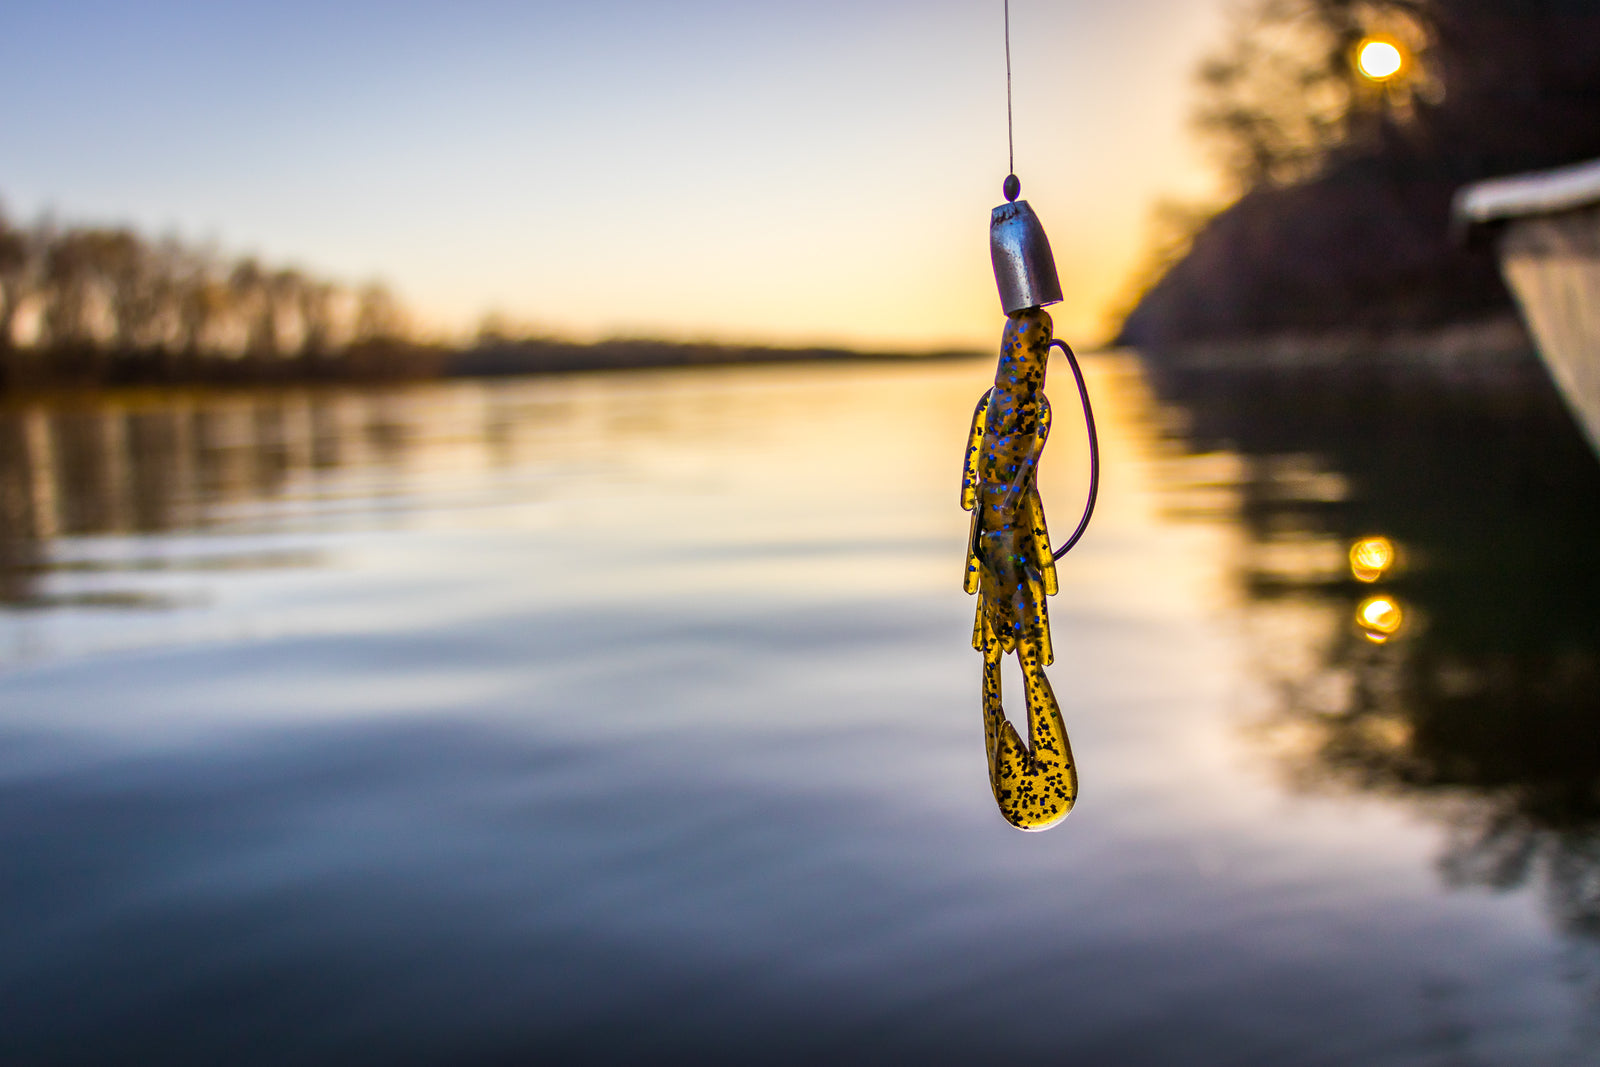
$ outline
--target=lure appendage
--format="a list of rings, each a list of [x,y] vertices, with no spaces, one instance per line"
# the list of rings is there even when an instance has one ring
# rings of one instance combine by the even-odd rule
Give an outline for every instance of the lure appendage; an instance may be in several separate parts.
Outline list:
[[[1078,790],[1077,772],[1062,716],[1036,647],[1023,643],[1016,650],[1024,674],[1029,738],[1026,743],[1006,716],[1001,693],[1001,661],[1004,653],[991,632],[984,636],[983,713],[991,790],[1004,818],[1017,828],[1033,831],[1048,829],[1064,819],[1075,803]]]
[[[984,654],[984,722],[991,786],[1004,817],[1019,829],[1043,830],[1064,818],[1077,798],[1077,776],[1060,710],[1043,668],[1053,661],[1046,597],[1057,592],[1057,578],[1042,507],[1035,484],[1038,460],[1049,434],[1051,414],[1042,390],[1051,340],[1051,322],[1046,312],[1035,308],[1009,315],[994,387],[978,404],[969,438],[960,501],[973,515],[964,582],[967,592],[979,594],[972,645]],[[1025,680],[1029,738],[1026,744],[1005,716],[1001,691],[1001,656],[1016,654]]]

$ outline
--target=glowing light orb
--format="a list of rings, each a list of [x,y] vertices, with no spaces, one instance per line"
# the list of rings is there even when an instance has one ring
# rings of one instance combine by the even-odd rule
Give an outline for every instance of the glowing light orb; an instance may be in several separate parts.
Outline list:
[[[1396,557],[1395,547],[1388,538],[1380,536],[1361,538],[1352,544],[1348,555],[1353,576],[1363,583],[1377,582],[1393,564]]]
[[[1402,54],[1397,46],[1390,42],[1376,39],[1368,39],[1361,44],[1358,53],[1358,66],[1362,74],[1373,81],[1384,81],[1399,73],[1404,63]]]
[[[1403,622],[1403,613],[1399,605],[1392,599],[1386,596],[1374,596],[1362,602],[1356,612],[1356,621],[1363,629],[1368,639],[1376,643],[1382,643],[1399,631]]]

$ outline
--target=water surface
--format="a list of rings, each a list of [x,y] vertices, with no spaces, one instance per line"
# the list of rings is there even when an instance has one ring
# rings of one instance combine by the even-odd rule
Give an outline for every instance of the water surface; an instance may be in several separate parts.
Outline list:
[[[1600,1056],[1600,848],[1596,825],[1596,574],[1584,551],[1600,530],[1600,471],[1546,390],[1410,390],[1405,384],[1149,373],[1131,356],[1092,360],[1106,462],[1100,517],[1061,570],[1053,675],[1081,769],[1080,807],[1054,832],[1024,836],[1005,825],[988,794],[957,482],[968,419],[992,369],[980,363],[696,369],[344,391],[126,395],[17,403],[0,414],[0,909],[0,1061],[23,1063],[995,1062],[1262,1064],[1586,1063]],[[1041,479],[1057,533],[1071,529],[1083,483],[1075,421],[1060,417]],[[1403,562],[1370,588],[1347,573],[1348,544],[1373,533],[1393,539]],[[1380,646],[1351,621],[1375,589],[1399,603],[1406,623]]]

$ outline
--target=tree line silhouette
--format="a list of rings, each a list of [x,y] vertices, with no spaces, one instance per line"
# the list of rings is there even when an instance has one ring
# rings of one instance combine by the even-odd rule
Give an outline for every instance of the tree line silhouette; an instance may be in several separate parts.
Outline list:
[[[193,381],[239,382],[297,378],[359,379],[414,376],[436,372],[442,352],[413,338],[405,311],[385,286],[375,282],[352,288],[291,267],[272,267],[252,257],[231,258],[169,238],[151,242],[128,228],[61,226],[47,219],[23,228],[0,214],[0,389],[36,386]]]
[[[153,241],[123,227],[62,227],[49,220],[18,228],[0,211],[0,391],[60,386],[190,383],[240,384],[277,381],[410,379],[448,375],[482,376],[705,364],[904,358],[910,353],[865,353],[835,348],[682,343],[628,337],[581,343],[515,329],[491,313],[474,341],[461,345],[421,340],[413,329],[411,316],[387,288],[376,282],[353,288],[291,267],[272,267],[253,257],[232,258],[170,238]],[[966,352],[934,352],[924,357],[960,356]]]

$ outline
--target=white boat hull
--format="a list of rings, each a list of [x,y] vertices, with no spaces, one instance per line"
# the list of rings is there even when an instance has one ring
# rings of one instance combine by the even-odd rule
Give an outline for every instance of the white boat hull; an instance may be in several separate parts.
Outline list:
[[[1600,208],[1548,216],[1526,217],[1509,222],[1499,241],[1500,266],[1555,383],[1587,434],[1592,447],[1600,454]]]
[[[1503,273],[1556,385],[1586,433],[1592,447],[1600,455],[1600,159],[1558,169],[1491,180],[1460,190],[1454,206],[1455,223],[1468,233],[1488,231],[1494,235]]]

